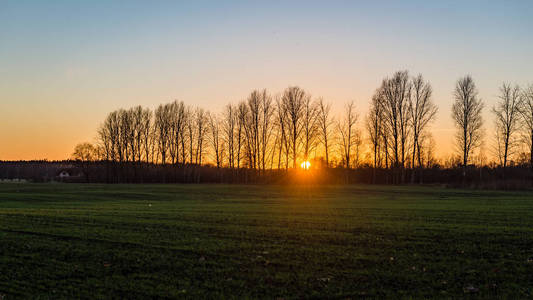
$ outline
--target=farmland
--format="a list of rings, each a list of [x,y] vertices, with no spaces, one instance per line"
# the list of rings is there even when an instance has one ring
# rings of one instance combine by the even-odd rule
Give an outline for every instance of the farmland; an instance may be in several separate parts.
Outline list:
[[[507,192],[454,190],[436,187],[378,186],[357,185],[344,186],[144,185],[10,184],[0,184],[0,294],[6,298],[155,298],[311,298],[412,297],[416,298],[493,297],[520,298],[533,297],[533,194],[529,192]]]

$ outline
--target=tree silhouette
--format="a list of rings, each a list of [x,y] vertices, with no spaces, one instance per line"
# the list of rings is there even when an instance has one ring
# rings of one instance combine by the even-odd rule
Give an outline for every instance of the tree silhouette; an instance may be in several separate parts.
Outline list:
[[[478,97],[478,92],[473,80],[470,76],[466,76],[458,80],[454,92],[454,102],[452,108],[452,117],[458,129],[456,137],[457,144],[462,155],[463,177],[466,177],[466,168],[469,162],[473,150],[480,145],[482,138],[482,128],[483,122],[481,113],[484,106],[482,102]]]

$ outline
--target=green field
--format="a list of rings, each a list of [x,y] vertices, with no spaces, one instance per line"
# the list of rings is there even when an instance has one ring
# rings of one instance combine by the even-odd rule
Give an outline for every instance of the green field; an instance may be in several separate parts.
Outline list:
[[[0,184],[0,298],[70,298],[300,298],[422,297],[442,298],[475,297],[533,298],[533,194],[526,192],[467,191],[427,187],[346,186],[314,187],[211,185],[86,185],[64,184]]]

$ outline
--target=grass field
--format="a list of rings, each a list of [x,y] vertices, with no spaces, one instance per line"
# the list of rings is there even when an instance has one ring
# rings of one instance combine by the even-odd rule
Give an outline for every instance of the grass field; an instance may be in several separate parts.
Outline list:
[[[0,184],[0,293],[6,299],[21,297],[42,298],[263,298],[350,298],[373,297],[454,298],[458,297],[505,298],[533,298],[533,194],[525,192],[466,191],[426,187],[341,186],[321,187],[297,187],[202,185],[86,185],[64,184]]]

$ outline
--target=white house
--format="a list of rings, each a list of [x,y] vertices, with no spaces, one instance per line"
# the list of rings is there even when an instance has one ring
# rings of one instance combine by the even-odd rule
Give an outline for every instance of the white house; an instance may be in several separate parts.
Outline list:
[[[67,170],[63,170],[59,173],[58,177],[61,178],[67,178],[71,176],[69,172]]]

